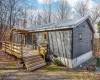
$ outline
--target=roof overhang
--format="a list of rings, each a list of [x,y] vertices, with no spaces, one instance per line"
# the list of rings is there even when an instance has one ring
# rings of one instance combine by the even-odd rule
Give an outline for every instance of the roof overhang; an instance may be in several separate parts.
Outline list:
[[[52,26],[51,24],[51,27],[48,27],[48,25],[45,27],[32,30],[29,31],[32,32],[40,32],[43,31],[41,32],[46,31],[51,31],[58,30],[71,29],[75,27],[77,27],[77,26],[85,21],[87,21],[92,32],[95,33],[95,31],[92,24],[90,20],[90,18],[91,17],[87,16],[80,19],[80,20],[73,25],[62,25],[64,24],[60,25],[54,25]]]
[[[23,34],[25,33],[29,33],[32,32],[30,33],[35,32],[40,32],[49,31],[62,30],[66,29],[65,30],[67,29],[71,29],[75,27],[80,24],[86,20],[87,21],[92,32],[95,33],[95,31],[93,27],[89,18],[89,16],[87,16],[82,18],[74,24],[73,25],[69,24],[71,25],[59,24],[44,25],[46,26],[44,27],[42,27],[34,29],[26,29],[28,30],[24,29],[13,29],[10,31],[14,32],[23,33]],[[48,26],[49,26],[49,27],[48,28]]]
[[[74,28],[69,26],[70,27],[64,27],[66,26],[63,27],[56,27],[48,28],[44,28],[35,30],[31,30],[28,32],[40,32],[51,31],[64,30],[68,30]]]
[[[11,32],[15,32],[25,34],[25,33],[29,33],[29,31],[28,30],[18,29],[12,29]]]
[[[90,28],[94,34],[95,32],[95,31],[91,22],[89,17],[88,16],[87,21],[90,26]]]
[[[86,16],[85,18],[75,25],[76,26],[77,26],[86,20],[87,21],[92,32],[95,33],[95,31],[92,24],[90,20],[90,16]]]

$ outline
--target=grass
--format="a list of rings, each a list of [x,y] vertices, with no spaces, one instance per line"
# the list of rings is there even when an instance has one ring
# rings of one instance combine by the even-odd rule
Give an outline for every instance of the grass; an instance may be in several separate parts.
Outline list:
[[[63,67],[58,66],[54,65],[49,65],[51,66],[47,66],[43,68],[42,69],[42,70],[51,71],[65,71],[65,68]]]
[[[100,75],[98,74],[96,74],[92,72],[74,72],[70,71],[72,72],[66,70],[66,68],[61,66],[57,66],[53,64],[48,66],[42,67],[42,68],[37,70],[33,72],[28,72],[25,70],[26,71],[15,69],[13,69],[17,67],[16,64],[17,66],[17,62],[11,61],[12,62],[2,63],[0,65],[0,69],[1,67],[0,74],[0,80],[1,80],[4,75],[8,72],[14,72],[18,71],[19,72],[15,75],[18,76],[16,75],[19,74],[21,75],[17,77],[21,77],[22,78],[20,79],[25,78],[27,79],[25,80],[29,80],[27,78],[31,79],[30,78],[34,76],[36,76],[34,77],[38,76],[37,79],[40,75],[40,78],[44,78],[44,79],[39,79],[41,80],[45,80],[46,77],[47,78],[51,78],[53,76],[54,78],[54,76],[58,78],[55,80],[59,80],[59,77],[64,78],[66,78],[63,80],[100,80]],[[32,75],[33,76],[30,75],[31,73]],[[9,70],[4,70],[7,69]],[[2,69],[3,68],[5,69]],[[41,74],[38,74],[39,73]]]
[[[15,68],[16,66],[16,62],[12,61],[13,62],[4,62],[0,63],[0,65],[1,63],[0,68]]]
[[[86,72],[74,72],[70,71],[72,72],[66,70],[65,67],[57,66],[53,64],[52,65],[46,66],[42,68],[35,71],[36,72],[26,72],[22,71],[24,72],[19,71],[19,73],[21,73],[20,77],[24,76],[22,75],[27,75],[22,78],[26,77],[27,78],[28,77],[29,79],[32,78],[27,76],[29,76],[29,74],[28,73],[34,74],[32,75],[33,77],[36,73],[37,76],[39,75],[37,73],[41,73],[41,77],[43,77],[44,79],[40,79],[40,80],[44,80],[45,79],[46,76],[47,79],[47,76],[57,76],[58,79],[58,76],[63,76],[60,78],[66,78],[63,80],[100,80],[100,75],[94,74],[96,73]],[[3,74],[4,76],[6,72],[4,72],[0,71],[0,80],[3,76]],[[14,66],[12,64],[9,65]],[[37,72],[38,71],[40,72]],[[46,75],[43,75],[44,74]]]
[[[3,77],[5,73],[4,72],[0,72],[0,78],[2,78]]]
[[[65,76],[69,77],[68,78],[68,80],[100,80],[100,75],[98,74],[96,74],[92,72],[78,72],[68,71],[63,67],[58,66],[54,65],[49,65],[51,66],[47,66],[40,69],[40,71],[41,71],[47,74],[52,75],[57,75],[62,76],[60,75]],[[65,78],[65,80],[66,80],[66,79]]]

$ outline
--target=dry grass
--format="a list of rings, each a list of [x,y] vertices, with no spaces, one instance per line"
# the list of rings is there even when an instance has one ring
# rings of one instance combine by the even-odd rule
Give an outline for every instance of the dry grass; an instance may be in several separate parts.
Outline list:
[[[79,72],[67,71],[65,67],[62,67],[58,66],[51,64],[53,65],[46,66],[35,71],[31,72],[26,71],[26,69],[22,69],[18,68],[17,63],[17,61],[12,61],[12,60],[9,62],[0,62],[0,80],[3,78],[6,73],[11,73],[9,74],[13,73],[13,75],[5,76],[5,78],[7,78],[8,80],[9,76],[14,77],[15,75],[17,79],[15,80],[19,79],[17,80],[100,80],[100,74],[97,74],[93,72]],[[10,78],[9,80],[11,80]]]
[[[65,79],[70,80],[100,80],[100,74],[97,74],[93,72],[78,72],[74,71],[76,72],[68,71],[63,67],[55,66],[56,65],[51,65],[46,67],[45,67],[39,70],[40,71],[41,71],[47,74],[52,75],[57,75],[61,76],[62,75]]]

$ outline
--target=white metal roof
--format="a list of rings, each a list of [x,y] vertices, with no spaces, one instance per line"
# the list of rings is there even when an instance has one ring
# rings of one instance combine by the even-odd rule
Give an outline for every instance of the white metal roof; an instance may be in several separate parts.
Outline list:
[[[33,26],[32,25],[27,27],[26,29],[25,27],[25,30],[29,30],[30,32],[39,31],[53,30],[60,29],[66,29],[75,27],[82,23],[84,21],[88,19],[92,30],[94,33],[94,30],[89,19],[89,16],[85,16],[87,17],[78,18],[74,19],[64,20],[53,23],[45,24],[46,25]]]

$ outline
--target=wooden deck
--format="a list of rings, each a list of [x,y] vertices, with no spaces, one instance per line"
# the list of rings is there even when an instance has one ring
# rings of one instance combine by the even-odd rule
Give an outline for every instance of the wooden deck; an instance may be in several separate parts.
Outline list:
[[[39,55],[38,50],[33,50],[27,47],[22,47],[20,46],[22,45],[13,43],[7,42],[3,42],[2,45],[2,50],[7,52],[8,54],[13,55],[19,58],[23,57],[27,57],[35,55]]]
[[[6,52],[11,55],[13,55],[19,58],[21,58],[21,51],[22,49],[20,44],[13,43],[9,42],[3,42],[2,45],[2,50]]]
[[[27,47],[22,47],[22,45],[14,43],[8,42],[3,42],[2,45],[2,50],[8,53],[8,54],[16,56],[18,58],[22,58],[28,71],[30,71],[41,67],[46,65],[45,60],[45,55],[47,52],[47,48],[44,46],[43,48],[40,44],[37,50],[33,50]],[[41,56],[41,55],[44,57],[43,59]]]
[[[23,47],[23,53],[22,57],[28,57],[36,55],[39,55],[38,50],[34,50],[27,48]]]

